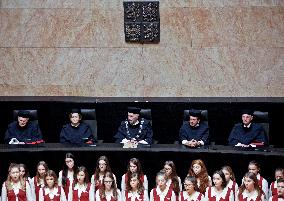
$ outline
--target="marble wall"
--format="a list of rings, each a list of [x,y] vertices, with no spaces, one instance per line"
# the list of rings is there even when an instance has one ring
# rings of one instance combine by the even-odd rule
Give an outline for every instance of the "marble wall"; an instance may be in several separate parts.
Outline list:
[[[159,97],[240,97],[244,96],[253,97],[284,97],[284,0],[160,0],[161,39],[159,44],[133,44],[125,43],[123,23],[123,0],[0,0],[0,95],[5,96],[77,96],[146,97],[150,96]]]

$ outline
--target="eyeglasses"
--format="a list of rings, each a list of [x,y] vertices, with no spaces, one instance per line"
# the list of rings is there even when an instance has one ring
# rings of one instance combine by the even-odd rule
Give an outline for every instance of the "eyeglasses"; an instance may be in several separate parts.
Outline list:
[[[192,184],[188,184],[184,183],[184,187],[189,187],[194,185]]]
[[[104,183],[112,183],[114,181],[104,181]]]

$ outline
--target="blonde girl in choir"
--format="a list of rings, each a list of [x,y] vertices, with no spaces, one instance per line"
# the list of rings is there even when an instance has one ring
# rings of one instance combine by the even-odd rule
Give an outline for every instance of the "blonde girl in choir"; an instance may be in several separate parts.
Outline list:
[[[31,179],[30,182],[32,193],[35,201],[38,201],[39,199],[39,190],[44,187],[44,179],[45,175],[48,170],[48,166],[44,161],[40,161],[37,165],[36,172],[36,176]]]
[[[100,156],[98,160],[97,159],[97,163],[96,167],[95,172],[92,176],[91,178],[91,182],[94,186],[95,184],[95,190],[99,189],[102,185],[103,187],[103,179],[107,171],[108,172],[112,172],[111,169],[108,158],[105,156]],[[113,173],[113,176],[116,184],[116,177]]]
[[[89,182],[89,178],[87,170],[84,166],[80,166],[82,167],[79,167],[77,172],[76,177],[72,191],[68,192],[71,194],[68,196],[69,200],[70,201],[94,201],[95,199],[95,190],[94,185]]]
[[[122,200],[125,201],[149,201],[148,193],[146,189],[144,188],[143,183],[139,174],[135,172],[130,175],[128,181],[126,185],[126,188],[123,194],[122,195]]]
[[[126,185],[129,181],[130,175],[134,173],[137,173],[139,178],[143,185],[144,189],[148,192],[148,181],[147,176],[143,173],[140,161],[136,158],[131,158],[129,161],[127,168],[127,172],[122,176],[121,185],[121,189],[122,195],[126,188]]]
[[[1,200],[4,201],[34,201],[33,197],[32,196],[31,189],[28,181],[27,181],[21,177],[20,176],[20,169],[18,164],[11,163],[9,167],[7,180],[3,183],[2,188],[2,195]]]
[[[44,187],[40,189],[39,194],[39,201],[67,201],[65,193],[62,187],[58,185],[58,179],[56,173],[52,170],[48,170],[45,175],[44,179],[44,183],[45,183]]]
[[[197,181],[195,177],[191,176],[187,176],[184,181],[184,191],[181,191],[179,197],[179,201],[200,201],[204,199],[204,195],[198,191]]]
[[[65,156],[65,163],[62,170],[59,173],[58,184],[63,187],[66,197],[67,195],[67,201],[68,199],[69,191],[71,190],[76,176],[77,168],[75,157],[73,154],[69,153],[68,152]]]
[[[166,185],[166,175],[164,170],[163,170],[158,173],[157,172],[156,181],[156,188],[152,189],[150,193],[150,201],[176,201],[176,196],[173,190]]]
[[[207,187],[205,194],[204,201],[234,201],[234,195],[233,191],[229,188],[228,188],[224,173],[220,170],[213,173],[213,183],[214,185],[210,187]]]
[[[239,201],[264,201],[265,199],[265,195],[263,191],[258,184],[258,182],[257,178],[255,174],[251,172],[249,172],[245,174],[243,181],[243,183],[238,190],[238,195],[236,200]]]
[[[101,185],[99,189],[96,192],[96,201],[121,201],[121,193],[119,189],[118,190],[117,185],[112,173],[110,172],[106,172],[104,176],[102,181],[103,185]]]
[[[238,185],[236,182],[235,176],[231,167],[229,166],[224,166],[223,165],[222,170],[225,176],[225,180],[226,178],[228,188],[229,188],[233,191],[235,199],[237,197]]]
[[[257,178],[258,182],[258,184],[263,191],[265,195],[266,199],[268,199],[268,184],[267,180],[263,178],[260,174],[260,164],[254,160],[250,162],[248,166],[248,171],[255,174]]]
[[[269,189],[269,197],[276,195],[277,195],[277,180],[280,179],[284,179],[284,169],[282,168],[276,168],[275,171],[275,181],[272,182]]]
[[[191,164],[190,168],[188,172],[188,176],[194,176],[197,180],[197,184],[200,192],[204,194],[206,190],[207,187],[212,186],[212,182],[211,178],[208,174],[206,167],[203,161],[199,159],[197,160],[193,160]]]
[[[180,177],[177,176],[176,169],[175,165],[173,161],[166,161],[164,164],[164,169],[166,176],[166,180],[167,180],[166,184],[174,191],[178,199],[178,196],[179,194],[182,189],[181,181]]]

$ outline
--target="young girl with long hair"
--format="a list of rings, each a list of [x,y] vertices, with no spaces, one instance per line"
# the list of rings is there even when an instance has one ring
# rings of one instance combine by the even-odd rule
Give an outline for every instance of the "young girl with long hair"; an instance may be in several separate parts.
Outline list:
[[[150,193],[150,201],[176,201],[176,196],[173,190],[166,185],[166,175],[164,170],[163,170],[159,172],[158,171],[156,178],[156,188],[152,189]]]
[[[238,191],[238,196],[236,200],[239,201],[264,201],[265,199],[265,195],[263,191],[258,184],[258,182],[257,178],[255,174],[251,172],[247,172],[249,173],[246,173],[243,180],[243,183],[240,187]]]
[[[112,172],[110,167],[108,158],[105,156],[100,156],[98,160],[97,159],[97,163],[96,167],[95,172],[92,176],[91,178],[91,182],[94,186],[95,184],[95,190],[99,189],[102,185],[103,187],[103,179],[107,171],[108,172]],[[116,184],[116,177],[113,173],[113,177],[115,181]]]
[[[60,171],[59,174],[58,184],[63,187],[64,191],[68,201],[68,197],[69,193],[71,187],[72,188],[75,178],[77,170],[77,167],[75,157],[73,154],[69,153],[68,152],[65,156],[65,163],[63,167],[63,170]]]
[[[206,167],[204,163],[201,159],[196,159],[198,160],[193,160],[191,164],[190,168],[188,172],[188,176],[193,176],[196,178],[198,187],[200,192],[203,194],[205,193],[207,187],[212,186],[212,183],[211,178],[208,174]]]
[[[182,189],[181,181],[180,177],[177,176],[176,169],[175,165],[173,161],[166,161],[164,164],[164,169],[166,176],[166,180],[167,180],[166,184],[174,191],[177,197]]]
[[[148,192],[148,183],[147,176],[143,173],[140,161],[136,158],[131,158],[129,161],[127,168],[127,172],[122,176],[121,185],[121,190],[122,194],[124,192],[126,188],[126,185],[129,181],[129,177],[130,179],[131,174],[136,173],[138,174],[139,180],[141,180],[142,183],[145,190]]]
[[[147,190],[145,190],[143,184],[141,180],[141,178],[137,172],[135,172],[131,174],[128,179],[125,191],[123,192],[122,199],[124,201],[147,201],[149,200]]]
[[[44,187],[44,179],[45,175],[48,170],[48,166],[44,161],[40,161],[37,165],[37,169],[36,176],[31,179],[30,182],[32,193],[35,201],[38,201],[39,199],[39,192],[40,188]]]
[[[87,170],[84,166],[80,166],[82,167],[79,167],[77,172],[76,177],[73,188],[70,195],[69,196],[69,200],[76,201],[94,201],[95,199],[95,190],[94,185],[89,182],[89,178]]]
[[[230,188],[233,192],[235,198],[237,197],[238,185],[236,182],[235,176],[231,167],[229,166],[223,166],[222,168],[222,172],[224,173],[228,188]]]
[[[25,180],[29,182],[30,182],[31,178],[30,179],[29,175],[30,177],[29,172],[26,165],[22,163],[20,165],[19,163],[20,173],[20,177],[21,177]]]
[[[67,201],[66,198],[65,193],[62,187],[58,185],[58,179],[56,173],[52,170],[48,170],[45,175],[44,180],[44,187],[40,189],[39,194],[39,201]]]
[[[185,190],[180,192],[179,199],[179,201],[200,201],[204,199],[204,195],[197,190],[199,190],[197,185],[197,181],[195,177],[191,176],[187,176],[184,181],[184,188]]]
[[[207,187],[204,200],[207,201],[235,201],[233,191],[229,188],[227,186],[227,181],[226,181],[224,173],[220,170],[221,171],[215,171],[213,175],[213,181],[214,185],[210,187]]]
[[[20,169],[18,164],[11,163],[9,167],[7,180],[3,183],[2,188],[2,201],[34,201],[33,197],[32,196],[31,189],[28,181],[27,181],[20,176]]]
[[[110,172],[105,172],[105,174],[103,178],[103,185],[101,185],[99,189],[96,192],[96,201],[121,201],[121,193],[119,189],[117,189],[117,185],[112,173]]]

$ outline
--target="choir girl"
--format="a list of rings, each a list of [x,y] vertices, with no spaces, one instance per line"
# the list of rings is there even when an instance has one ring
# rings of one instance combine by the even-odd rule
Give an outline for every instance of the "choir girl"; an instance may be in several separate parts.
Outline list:
[[[179,199],[179,201],[200,201],[204,199],[204,195],[198,191],[197,181],[195,177],[191,176],[187,176],[184,181],[184,191],[180,192]]]
[[[191,164],[190,168],[188,172],[188,176],[194,176],[197,180],[197,184],[200,192],[204,194],[208,186],[212,186],[212,183],[211,178],[208,174],[206,167],[203,161],[199,159],[197,160],[193,160]]]
[[[166,181],[167,186],[169,186],[175,193],[177,197],[182,189],[181,181],[180,177],[177,176],[176,169],[175,165],[173,161],[166,161],[164,165],[165,175],[166,173],[166,177],[167,183]]]
[[[121,197],[121,193],[119,189],[118,190],[117,185],[113,175],[111,172],[105,172],[104,176],[103,177],[103,185],[99,186],[101,187],[96,191],[96,201],[122,201]]]
[[[73,154],[69,153],[68,152],[65,156],[65,163],[62,170],[59,173],[59,177],[58,182],[59,186],[62,186],[65,192],[66,197],[67,195],[67,201],[69,193],[71,187],[72,188],[75,178],[77,170],[77,167],[75,158]]]
[[[44,179],[45,175],[48,170],[48,166],[44,161],[40,161],[37,165],[37,169],[36,176],[31,179],[30,182],[32,193],[35,201],[38,201],[39,199],[39,192],[40,188],[44,187]]]
[[[55,172],[52,170],[48,170],[45,175],[44,182],[45,183],[43,188],[40,189],[39,194],[39,201],[66,201],[66,198],[65,193],[62,187],[58,185],[58,179]]]
[[[126,189],[123,193],[122,196],[122,200],[125,201],[149,201],[148,194],[147,190],[145,189],[144,188],[141,178],[137,172],[131,174],[130,175],[127,182]]]
[[[284,179],[282,178],[281,178],[277,180],[277,194],[274,195],[269,198],[269,201],[284,201]]]
[[[223,165],[222,170],[225,176],[225,180],[226,178],[228,188],[230,188],[233,192],[234,196],[237,197],[238,185],[236,182],[235,176],[231,167],[229,166],[224,166]]]
[[[11,163],[9,167],[7,180],[3,183],[2,188],[2,195],[1,200],[4,201],[34,201],[33,197],[32,196],[31,189],[28,181],[27,181],[20,176],[20,169],[18,164]]]
[[[147,176],[143,174],[142,168],[139,159],[135,158],[131,158],[129,161],[127,168],[127,172],[122,176],[121,185],[121,189],[122,195],[126,188],[126,184],[127,184],[131,174],[136,173],[138,174],[138,176],[142,183],[145,190],[148,192],[148,183]]]
[[[228,188],[224,173],[221,170],[219,171],[214,172],[213,177],[213,183],[214,185],[210,187],[207,187],[205,195],[204,201],[234,201],[234,195],[233,191],[229,188]]]
[[[26,165],[24,164],[19,164],[20,172],[20,177],[21,177],[25,180],[29,182],[30,182],[31,178],[29,176],[29,172]]]
[[[95,199],[95,190],[94,185],[89,182],[89,178],[87,170],[84,166],[80,166],[82,167],[78,167],[78,172],[77,170],[76,178],[74,184],[74,186],[69,196],[69,201],[94,201]]]
[[[263,191],[265,195],[266,199],[268,199],[268,184],[267,180],[263,178],[260,174],[260,167],[259,163],[255,161],[251,161],[248,166],[248,171],[255,174],[257,178],[258,182],[258,184]]]
[[[282,179],[280,178],[284,179],[284,169],[282,168],[277,168],[275,171],[275,181],[272,182],[269,189],[269,195],[270,197],[276,194],[277,194],[277,180]]]
[[[251,172],[247,172],[249,173],[246,173],[243,180],[243,183],[240,187],[238,191],[238,196],[236,200],[239,201],[264,201],[265,199],[265,195],[263,191],[258,184],[258,182],[257,178],[255,174]]]
[[[150,193],[150,201],[176,201],[176,196],[173,190],[166,185],[166,175],[164,171],[159,171],[161,172],[157,173],[156,180],[156,188],[152,189]]]
[[[94,185],[96,190],[100,188],[103,184],[103,179],[107,171],[108,172],[112,172],[110,167],[108,158],[105,156],[100,156],[98,160],[97,159],[97,163],[95,171],[96,172],[92,175],[91,179],[91,183]],[[113,175],[116,185],[116,178],[114,174]]]

